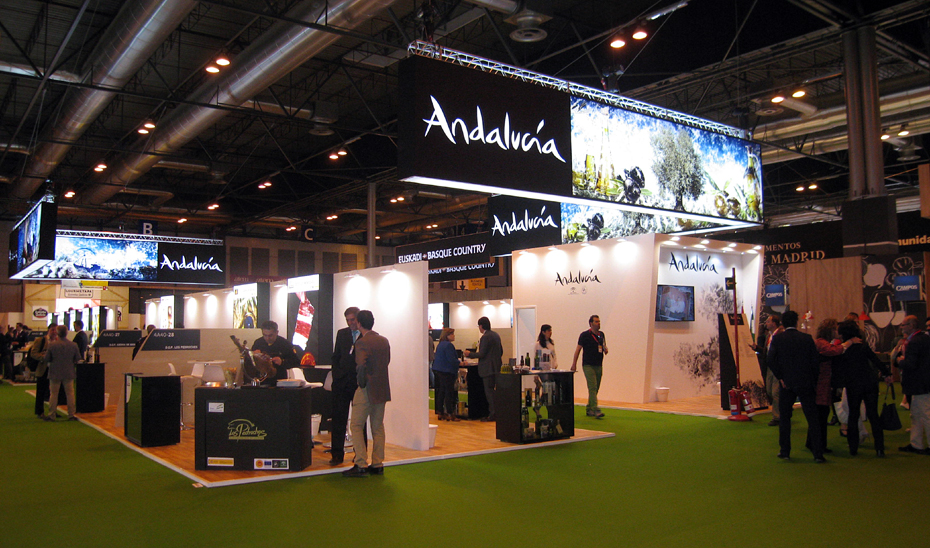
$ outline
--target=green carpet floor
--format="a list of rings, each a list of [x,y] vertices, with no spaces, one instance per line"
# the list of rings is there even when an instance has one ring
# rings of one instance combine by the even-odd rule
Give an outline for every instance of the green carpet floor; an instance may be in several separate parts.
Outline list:
[[[887,434],[888,458],[876,459],[870,441],[851,459],[835,426],[830,429],[830,446],[835,452],[824,466],[815,464],[803,447],[805,425],[801,412],[796,413],[793,460],[777,460],[777,428],[766,427],[767,416],[742,425],[714,419],[608,410],[603,421],[584,417],[584,407],[576,408],[577,427],[616,432],[613,438],[537,449],[387,468],[385,476],[353,480],[334,475],[210,489],[193,488],[190,481],[80,423],[38,421],[32,413],[34,399],[21,387],[0,385],[0,462],[5,469],[0,486],[0,547],[196,546],[201,547],[270,546],[519,546],[752,547],[920,546],[927,537],[925,521],[930,502],[930,457],[897,452],[909,436],[903,430]]]

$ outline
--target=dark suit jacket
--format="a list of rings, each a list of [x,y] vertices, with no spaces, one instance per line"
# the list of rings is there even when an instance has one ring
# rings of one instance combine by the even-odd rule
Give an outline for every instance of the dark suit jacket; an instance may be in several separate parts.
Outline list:
[[[902,370],[902,388],[906,395],[920,395],[930,393],[930,337],[922,331],[913,335],[907,344],[904,353],[904,359],[896,365]]]
[[[342,379],[347,377],[354,378],[356,374],[356,367],[355,356],[352,352],[353,343],[351,329],[347,327],[337,331],[332,358],[332,372],[334,380]]]
[[[86,354],[86,351],[89,343],[87,334],[83,331],[79,331],[74,337],[73,340],[78,346],[79,351],[82,357]]]
[[[478,362],[478,372],[481,377],[488,377],[499,373],[502,365],[502,356],[503,352],[501,340],[499,334],[491,330],[487,330],[482,336],[479,341],[479,347],[477,352]]]
[[[785,331],[774,336],[767,357],[767,366],[779,380],[784,381],[785,385],[799,395],[810,395],[814,393],[819,372],[820,356],[812,337],[795,329],[786,329]]]
[[[356,341],[354,354],[356,361],[358,385],[368,390],[368,400],[373,404],[381,404],[391,400],[390,385],[389,381],[388,368],[390,361],[390,345],[388,340],[374,331],[370,331],[359,337]]]

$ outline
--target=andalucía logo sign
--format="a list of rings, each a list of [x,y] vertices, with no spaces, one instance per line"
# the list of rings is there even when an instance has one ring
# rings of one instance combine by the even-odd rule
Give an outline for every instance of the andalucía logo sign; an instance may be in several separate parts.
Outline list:
[[[551,138],[542,143],[540,134],[545,126],[545,119],[540,120],[535,130],[535,134],[510,128],[510,113],[505,114],[502,128],[496,127],[486,132],[480,106],[476,107],[476,119],[473,127],[469,128],[467,122],[458,117],[449,123],[441,106],[435,97],[430,96],[433,107],[433,113],[429,119],[422,119],[427,125],[424,136],[428,136],[430,131],[434,126],[440,128],[448,140],[457,145],[456,137],[458,133],[466,146],[474,142],[480,142],[484,144],[496,145],[502,149],[526,152],[535,151],[540,154],[551,155],[563,163],[567,162],[561,155],[555,140]]]
[[[685,271],[703,272],[707,271],[715,273],[718,273],[716,265],[710,263],[710,257],[709,255],[706,262],[696,256],[692,260],[687,253],[681,261],[675,257],[674,253],[671,253],[671,259],[669,265],[669,270],[673,269],[680,272]]]
[[[167,255],[163,255],[163,259],[159,268],[167,268],[171,270],[193,270],[197,271],[206,270],[211,270],[219,272],[223,272],[219,265],[214,262],[214,258],[210,257],[206,262],[201,262],[196,255],[188,262],[183,254],[180,261],[169,259]]]
[[[506,236],[511,233],[520,232],[526,232],[546,226],[554,228],[559,228],[551,215],[545,215],[546,206],[543,206],[538,216],[530,217],[528,210],[524,210],[524,217],[518,221],[516,218],[516,213],[512,211],[512,220],[509,222],[505,221],[501,222],[497,215],[493,215],[494,223],[492,227],[492,235],[499,233],[502,236]]]

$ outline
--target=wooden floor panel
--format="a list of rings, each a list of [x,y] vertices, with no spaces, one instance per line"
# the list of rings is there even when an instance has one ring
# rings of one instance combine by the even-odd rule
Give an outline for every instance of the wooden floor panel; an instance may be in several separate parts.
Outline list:
[[[196,484],[211,487],[316,475],[340,472],[351,466],[352,453],[347,451],[346,460],[342,466],[332,467],[328,465],[329,453],[325,453],[323,443],[330,441],[327,433],[316,436],[315,441],[321,443],[314,446],[310,466],[301,472],[241,471],[224,470],[220,471],[195,470],[195,439],[193,430],[182,430],[180,443],[176,445],[141,448],[126,439],[122,429],[114,426],[116,407],[112,404],[104,412],[79,414],[80,420],[131,448],[192,479]],[[576,428],[574,437],[570,439],[522,445],[506,443],[495,439],[495,424],[491,422],[463,421],[454,422],[438,421],[435,447],[426,451],[418,451],[387,444],[385,452],[385,466],[391,466],[442,459],[462,457],[494,452],[529,449],[548,445],[577,442],[614,436],[614,434]]]

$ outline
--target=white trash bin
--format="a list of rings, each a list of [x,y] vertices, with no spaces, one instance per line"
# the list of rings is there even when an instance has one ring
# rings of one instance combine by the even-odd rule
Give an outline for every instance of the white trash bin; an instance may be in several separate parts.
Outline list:
[[[667,402],[670,388],[666,387],[659,387],[656,389],[657,401],[660,402]]]

